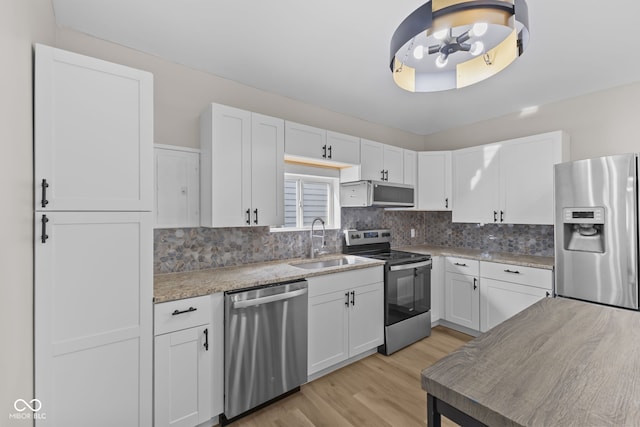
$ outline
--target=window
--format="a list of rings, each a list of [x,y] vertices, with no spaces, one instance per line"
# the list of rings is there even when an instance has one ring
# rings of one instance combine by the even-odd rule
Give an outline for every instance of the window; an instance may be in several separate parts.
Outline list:
[[[309,228],[316,217],[322,218],[325,222],[325,228],[334,228],[339,227],[339,207],[337,200],[338,179],[318,176],[285,173],[284,196],[285,201],[284,218],[284,228]]]

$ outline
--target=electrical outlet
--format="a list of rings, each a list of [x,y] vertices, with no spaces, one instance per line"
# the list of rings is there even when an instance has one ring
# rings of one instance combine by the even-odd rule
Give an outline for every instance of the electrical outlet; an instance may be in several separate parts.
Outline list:
[[[416,229],[412,228],[410,230],[410,236],[411,238],[415,238],[416,235],[415,230]]]

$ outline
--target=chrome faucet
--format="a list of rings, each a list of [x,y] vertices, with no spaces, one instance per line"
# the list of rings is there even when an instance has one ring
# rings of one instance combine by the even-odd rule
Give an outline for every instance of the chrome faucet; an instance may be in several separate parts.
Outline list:
[[[323,250],[326,248],[325,235],[325,224],[322,218],[316,217],[312,222],[310,238],[310,258],[314,258],[316,254],[326,253],[326,250]],[[322,228],[322,234],[318,235],[314,233],[314,227],[317,221],[321,222]],[[321,247],[318,249],[315,248],[314,242],[314,238],[321,238]]]

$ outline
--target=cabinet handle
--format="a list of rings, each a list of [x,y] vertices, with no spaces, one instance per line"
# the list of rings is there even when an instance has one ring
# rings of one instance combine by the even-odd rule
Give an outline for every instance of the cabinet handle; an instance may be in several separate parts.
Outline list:
[[[383,181],[385,180],[384,176],[385,172],[384,170],[381,170],[381,180]]]
[[[355,291],[351,291],[351,305],[354,306],[355,306]]]
[[[389,179],[388,176],[389,172],[387,169],[385,172],[385,181],[389,182],[388,181]]]
[[[504,213],[501,209],[500,214],[500,222],[504,222]]]
[[[520,274],[520,272],[516,270],[505,269],[504,272],[514,274]]]
[[[331,159],[332,157],[332,146],[329,146],[328,149],[328,158]]]
[[[193,312],[197,310],[198,309],[191,306],[188,309],[184,310],[181,311],[176,309],[172,314],[173,316],[182,314],[187,313]]]
[[[447,198],[445,198],[445,208],[449,208],[449,199]]]
[[[44,209],[48,204],[49,203],[46,197],[46,188],[50,187],[49,186],[49,185],[46,180],[47,179],[43,179],[42,182],[41,187],[42,185],[42,194],[41,205]]]
[[[207,351],[209,350],[208,335],[208,328],[207,328],[203,331],[205,338],[204,346],[206,352]]]
[[[47,215],[42,215],[41,221],[42,225],[42,229],[41,240],[42,243],[46,243],[46,241],[49,237],[46,233],[46,225],[49,221],[49,219],[45,216]]]
[[[254,224],[258,225],[258,211],[257,207],[254,211],[255,217]]]
[[[322,156],[323,158],[327,158],[327,145],[325,144],[322,148],[323,152]]]
[[[473,281],[473,289],[476,290],[477,288],[477,278],[474,278]]]
[[[498,212],[494,210],[493,212],[493,216],[494,222],[497,222],[497,216]]]
[[[250,209],[247,209],[246,212],[247,217],[246,222],[246,224],[250,225]]]
[[[463,267],[467,267],[467,264],[463,263],[461,263],[455,262],[454,265]]]
[[[345,295],[345,304],[348,308],[349,306],[349,292],[346,292]]]

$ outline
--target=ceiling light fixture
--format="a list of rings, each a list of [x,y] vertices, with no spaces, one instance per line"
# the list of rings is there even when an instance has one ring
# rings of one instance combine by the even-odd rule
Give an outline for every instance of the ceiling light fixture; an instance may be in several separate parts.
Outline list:
[[[391,40],[390,65],[394,80],[399,87],[412,92],[432,92],[465,87],[489,78],[504,69],[523,53],[529,41],[528,18],[528,8],[525,0],[430,0],[409,15],[396,30]]]

